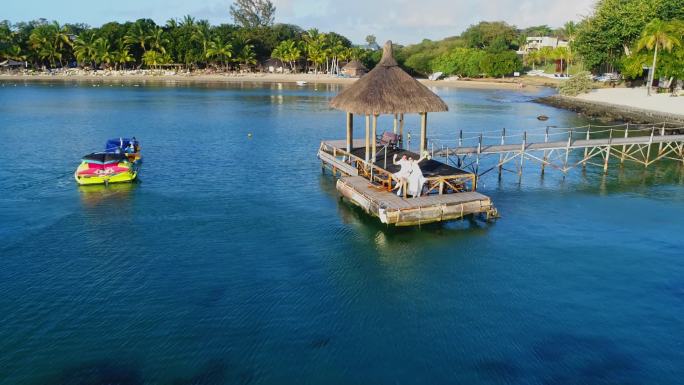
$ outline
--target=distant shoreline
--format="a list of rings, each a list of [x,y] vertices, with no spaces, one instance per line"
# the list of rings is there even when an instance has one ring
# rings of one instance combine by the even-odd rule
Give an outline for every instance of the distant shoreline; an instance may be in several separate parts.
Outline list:
[[[574,97],[555,95],[540,98],[535,101],[540,103],[577,112],[589,116],[608,119],[614,121],[622,121],[632,123],[659,124],[667,122],[684,126],[684,97],[671,97],[666,94],[647,96],[645,88],[632,89],[628,88],[620,88],[616,89],[599,89],[587,94]]]
[[[33,74],[0,74],[0,81],[29,81],[33,82],[78,81],[84,81],[110,83],[164,83],[168,85],[175,83],[250,83],[295,83],[302,81],[312,84],[339,84],[344,85],[352,83],[359,79],[353,78],[342,78],[329,75],[252,73],[248,74],[127,74],[112,72],[101,72],[90,74],[49,74],[45,73]],[[475,89],[491,89],[514,90],[534,92],[545,86],[553,86],[551,84],[530,78],[518,78],[514,79],[484,79],[462,80],[444,80],[432,81],[425,79],[417,79],[427,86],[450,88]]]

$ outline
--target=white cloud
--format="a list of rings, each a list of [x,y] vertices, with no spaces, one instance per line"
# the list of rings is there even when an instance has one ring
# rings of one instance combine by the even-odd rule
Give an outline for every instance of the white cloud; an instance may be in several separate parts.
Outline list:
[[[459,34],[471,24],[484,20],[503,20],[521,27],[544,24],[560,26],[569,20],[579,20],[581,15],[589,14],[595,0],[550,1],[546,0],[272,0],[277,7],[276,21],[297,24],[306,29],[314,27],[324,31],[337,31],[357,42],[362,42],[367,34],[375,34],[380,42],[389,39],[405,44],[418,42],[424,38],[438,39]],[[185,0],[120,0],[112,2],[94,2],[86,0],[36,0],[36,4],[32,6],[16,1],[3,4],[3,18],[18,21],[45,17],[63,22],[85,22],[95,26],[111,20],[123,21],[146,17],[162,23],[171,18],[179,18],[187,14],[200,18],[208,19],[215,24],[231,22],[228,10],[232,0],[205,0],[198,2],[189,2]]]
[[[426,38],[437,39],[458,34],[470,25],[483,20],[503,20],[521,27],[544,24],[559,26],[570,20],[579,20],[581,15],[589,14],[596,0],[575,0],[567,2],[551,2],[546,0],[401,0],[273,0],[278,9],[276,17],[278,21],[298,24],[305,28],[314,27],[327,31],[332,30],[343,34],[360,43],[367,34],[374,34],[381,40],[391,39],[403,43],[414,43]]]

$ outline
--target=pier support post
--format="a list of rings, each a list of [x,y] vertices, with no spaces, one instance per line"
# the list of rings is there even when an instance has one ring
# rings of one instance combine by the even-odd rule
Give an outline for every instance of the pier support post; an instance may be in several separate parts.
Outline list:
[[[667,123],[663,123],[663,125],[660,131],[660,135],[662,138],[665,134],[665,124]],[[662,153],[663,144],[662,140],[659,144],[658,156],[660,156]]]
[[[650,154],[653,141],[653,139],[655,131],[655,125],[652,129],[650,136],[650,138],[648,144],[647,153],[646,151],[645,167],[648,167],[649,165]]]
[[[612,139],[613,133],[613,129],[610,129],[608,146],[607,144],[604,162],[604,169],[603,167],[604,174],[607,173],[608,169],[609,161],[611,150]]]
[[[622,147],[622,151],[620,160],[620,164],[623,165],[625,160],[626,145],[623,145]],[[629,132],[629,123],[626,123],[626,129],[625,127],[624,137],[625,139],[628,138]]]
[[[572,143],[573,131],[574,130],[570,129],[566,146],[566,150],[563,168],[563,174],[567,173],[568,169],[568,163],[570,148]]]
[[[503,153],[501,153],[499,157],[498,174],[499,179],[500,181],[502,176],[503,160]],[[502,130],[501,142],[499,143],[503,146],[505,143],[505,139],[506,131],[505,126]]]
[[[582,161],[582,167],[584,171],[586,168],[587,159],[588,155],[588,147],[585,147],[584,152],[584,157]],[[587,128],[586,139],[587,141],[590,140],[590,132],[591,132],[589,128]]]
[[[419,156],[422,156],[423,152],[426,151],[427,147],[427,133],[426,135],[427,127],[427,112],[422,112],[424,113],[420,113],[421,123],[421,128],[420,147]]]
[[[476,159],[476,165],[475,170],[476,178],[480,179],[479,178],[479,169],[480,157],[482,146],[483,138],[483,134],[480,134],[478,143]]]
[[[543,159],[541,169],[541,175],[543,176],[545,173],[545,167],[547,162],[548,156],[548,154],[547,150],[544,150],[543,155]],[[549,136],[549,126],[546,126],[545,133],[544,142],[548,144]]]
[[[526,145],[527,147],[527,133],[525,130],[523,134],[523,139],[521,147],[520,159],[520,163],[519,176],[522,176],[524,164]]]
[[[349,112],[347,113],[346,128],[346,132],[347,138],[346,149],[348,153],[350,153],[353,147],[353,114]]]

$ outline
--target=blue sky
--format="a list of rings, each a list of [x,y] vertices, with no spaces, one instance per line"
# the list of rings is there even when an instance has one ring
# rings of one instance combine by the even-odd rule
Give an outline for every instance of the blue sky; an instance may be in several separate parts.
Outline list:
[[[579,20],[581,16],[589,13],[595,0],[550,1],[546,0],[272,0],[277,7],[276,21],[297,24],[306,29],[314,27],[322,31],[336,31],[359,43],[369,34],[375,34],[379,41],[392,40],[404,44],[419,42],[424,38],[437,39],[458,34],[470,25],[481,20],[503,20],[521,27],[543,24],[558,26],[569,20]],[[145,17],[153,18],[157,23],[163,23],[170,18],[179,18],[187,14],[202,19],[208,19],[214,24],[231,22],[228,10],[232,0],[207,0],[195,2],[186,0],[114,0],[106,1],[60,0],[34,0],[30,2],[14,1],[4,1],[0,17],[14,22],[42,18],[63,22],[84,22],[92,26],[98,26],[107,21],[125,21]]]

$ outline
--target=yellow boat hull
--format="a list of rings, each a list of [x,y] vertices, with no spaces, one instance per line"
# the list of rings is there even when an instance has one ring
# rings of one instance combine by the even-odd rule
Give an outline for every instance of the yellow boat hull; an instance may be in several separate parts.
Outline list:
[[[74,178],[79,185],[92,185],[116,183],[122,183],[131,182],[135,180],[137,176],[137,170],[132,168],[122,172],[109,174],[99,174],[79,175],[79,171],[83,169],[84,165],[81,165],[74,174]]]

